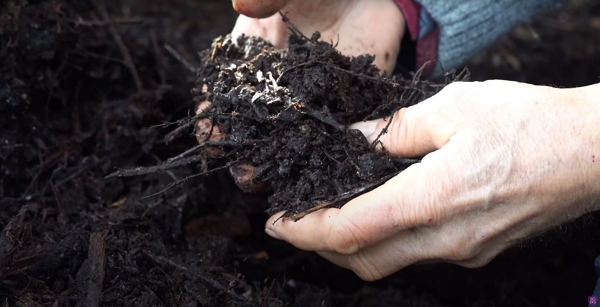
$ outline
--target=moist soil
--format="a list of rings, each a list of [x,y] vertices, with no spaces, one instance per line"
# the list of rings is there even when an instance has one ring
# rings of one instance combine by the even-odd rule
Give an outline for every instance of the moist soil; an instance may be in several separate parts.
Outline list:
[[[309,213],[326,207],[340,207],[353,198],[377,187],[418,160],[393,158],[385,154],[385,149],[378,140],[370,144],[358,130],[349,129],[349,124],[388,116],[398,109],[415,104],[437,93],[444,86],[420,80],[418,74],[411,80],[381,77],[378,69],[373,65],[374,57],[368,55],[351,58],[341,55],[331,43],[319,41],[319,32],[309,38],[298,32],[286,17],[282,15],[292,33],[288,49],[281,51],[259,38],[240,37],[236,44],[229,35],[216,39],[211,48],[200,53],[203,65],[199,68],[195,100],[202,104],[196,116],[179,121],[179,126],[165,137],[169,142],[193,124],[199,145],[157,167],[122,170],[109,177],[137,175],[180,165],[185,161],[200,161],[204,168],[198,176],[223,168],[212,166],[217,162],[225,163],[241,188],[247,192],[252,192],[264,187],[263,181],[271,184],[268,213],[287,212],[284,216],[297,220]],[[465,71],[452,79],[465,79],[469,73]]]
[[[351,122],[388,115],[397,108],[418,102],[442,87],[412,78],[379,79],[368,56],[350,59],[341,56],[328,44],[297,36],[286,58],[259,40],[246,39],[237,49],[227,38],[213,39],[230,31],[236,16],[228,2],[183,0],[37,1],[10,0],[0,3],[0,252],[0,300],[4,306],[532,306],[583,306],[595,283],[592,261],[599,252],[599,228],[593,215],[509,250],[482,269],[465,269],[446,264],[414,266],[375,283],[367,283],[311,253],[300,251],[263,233],[268,211],[286,209],[296,215],[318,205],[338,206],[414,162],[391,159],[372,150],[361,135],[344,128]],[[473,79],[505,78],[527,82],[564,86],[596,84],[600,75],[600,5],[595,1],[575,1],[562,12],[539,17],[532,27],[522,27],[469,64]],[[203,145],[219,146],[219,160],[190,150],[199,146],[192,128],[196,104],[205,99],[214,104],[201,116],[232,137]],[[248,164],[257,167],[255,181],[269,181],[271,186],[255,194],[242,193],[225,167]],[[105,178],[112,172],[135,167],[157,170],[143,176]],[[206,83],[209,93],[201,93]]]

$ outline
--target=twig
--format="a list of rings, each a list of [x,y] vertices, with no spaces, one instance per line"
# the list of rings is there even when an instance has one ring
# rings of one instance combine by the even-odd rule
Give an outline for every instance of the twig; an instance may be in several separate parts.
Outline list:
[[[37,173],[36,173],[28,186],[25,190],[26,191],[22,194],[22,198],[24,198],[31,195],[28,195],[30,190],[33,186],[41,174],[49,168],[53,166],[57,163],[64,153],[64,150],[59,150],[48,158],[48,159],[41,161],[40,162],[39,169]]]
[[[105,275],[106,257],[106,242],[105,238],[108,233],[102,232],[98,232],[90,234],[90,242],[88,252],[88,258],[85,260],[78,273],[77,279],[81,282],[79,285],[82,291],[86,293],[85,295],[80,295],[78,303],[76,306],[99,306],[103,287],[103,283]]]
[[[203,144],[199,144],[174,157],[169,158],[167,159],[167,163],[171,163],[181,159],[190,154],[204,147],[204,145]]]
[[[344,151],[347,157],[347,159],[355,168],[360,178],[361,174],[361,170],[362,171],[360,167],[352,160],[352,158],[349,153],[346,147],[347,146],[343,146]]]
[[[395,113],[398,109],[394,110],[393,110],[386,125],[380,132],[375,140],[371,143],[370,148],[372,150],[376,147],[379,142],[380,144],[380,139],[383,135],[387,134],[389,128],[392,122]]]
[[[153,197],[154,197],[167,191],[174,187],[184,183],[196,177],[203,176],[219,170],[226,169],[232,166],[237,163],[239,163],[241,159],[237,159],[239,160],[232,161],[223,166],[219,167],[206,171],[196,174],[188,176],[180,180],[171,183],[166,186],[165,188],[158,192],[144,197],[141,199],[147,199]]]
[[[226,114],[228,113],[218,114],[209,112],[210,105],[205,110],[198,114],[192,117],[188,118],[181,119],[175,122],[168,122],[158,125],[152,126],[152,128],[163,127],[167,127],[176,124],[181,125],[169,133],[165,137],[165,142],[170,142],[174,140],[181,133],[186,129],[195,124],[197,120],[211,117],[212,118],[225,118],[240,117],[245,118],[251,120],[256,120],[256,118],[247,116],[240,114]],[[212,129],[210,133],[212,134]]]
[[[128,48],[124,43],[115,26],[115,22],[110,19],[102,1],[94,0],[93,2],[97,9],[103,17],[104,21],[108,23],[109,29],[115,40],[117,44],[124,59],[124,64],[129,70],[131,74],[135,84],[139,93],[143,88],[143,84],[140,78]]]
[[[309,109],[301,109],[300,112],[308,115],[330,126],[339,131],[343,131],[346,130],[346,126],[343,125],[338,123],[333,117],[329,115],[329,112],[326,114]]]
[[[177,161],[167,162],[163,164],[149,167],[138,167],[130,169],[126,169],[120,170],[109,175],[104,178],[108,179],[116,177],[127,177],[145,175],[161,171],[164,171],[181,166],[190,164],[201,160],[201,156],[198,155],[187,158],[178,159]]]
[[[392,111],[389,120],[384,128],[379,134],[375,140],[371,143],[370,148],[372,150],[376,147],[378,143],[381,143],[380,140],[381,137],[388,132],[388,130],[392,122],[395,112],[402,108],[400,107],[393,110]],[[409,105],[412,99],[413,99],[415,91],[410,91],[409,97],[404,101],[409,101]]]
[[[288,68],[281,73],[277,79],[275,83],[279,86],[280,86],[279,83],[282,77],[288,72],[292,70],[303,66],[312,64],[317,63],[313,61],[309,61],[307,62],[301,63]]]
[[[333,68],[333,69],[347,73],[356,77],[363,78],[370,80],[374,82],[388,84],[394,87],[399,87],[405,89],[412,89],[423,92],[422,90],[416,88],[412,88],[408,86],[404,86],[398,83],[379,77],[379,78],[366,75],[361,73],[357,73],[340,67],[332,66],[330,67]],[[314,61],[317,63],[324,65],[328,65],[327,63],[319,61]],[[330,68],[329,65],[328,68]]]
[[[283,22],[287,24],[291,31],[295,34],[303,38],[307,41],[311,41],[311,39],[309,38],[300,31],[290,20],[287,16],[280,11],[279,12],[279,13],[282,18]]]
[[[194,74],[199,70],[188,61],[177,51],[169,45],[165,43],[164,47],[169,53],[183,65],[192,73]]]
[[[157,71],[160,77],[161,83],[161,85],[165,85],[167,82],[166,74],[163,66],[163,62],[161,59],[161,54],[160,49],[158,45],[158,40],[156,35],[156,31],[153,29],[148,29],[149,36],[150,36],[156,61]]]
[[[150,292],[154,298],[155,299],[159,301],[163,306],[167,306],[164,303],[156,293],[155,291],[151,289],[143,282],[142,283],[142,284],[146,290]]]
[[[242,142],[231,141],[227,140],[217,141],[209,141],[199,144],[179,155],[169,159],[164,163],[159,165],[147,167],[138,167],[127,169],[123,169],[116,172],[112,173],[104,178],[108,179],[116,177],[128,177],[145,175],[167,170],[181,166],[188,165],[199,161],[203,161],[203,155],[198,155],[187,158],[184,157],[206,146],[232,147],[249,146],[255,146],[260,143],[266,143],[270,141],[270,139],[249,139]],[[228,166],[226,166],[204,172],[182,180],[183,181],[201,175],[206,174]],[[235,163],[240,160],[229,162],[231,163]]]
[[[405,89],[409,89],[416,90],[422,92],[424,92],[420,89],[414,88],[408,86],[404,86],[400,84],[380,77],[381,78],[366,75],[362,73],[357,73],[340,67],[332,66],[328,66],[327,62],[317,61],[310,61],[301,63],[294,66],[290,67],[282,72],[280,76],[278,77],[277,82],[278,83],[284,74],[294,69],[304,66],[312,64],[319,64],[324,65],[328,67],[351,75],[356,77],[363,78],[370,80],[374,82],[388,84],[396,88],[399,87]]]
[[[322,209],[330,207],[337,203],[356,197],[370,191],[375,188],[381,185],[387,181],[400,173],[402,171],[398,171],[388,175],[372,183],[362,187],[354,189],[339,195],[334,200],[317,205],[303,212],[292,215],[290,219],[296,222],[309,214],[317,211]]]
[[[176,138],[181,133],[186,129],[195,124],[198,119],[206,118],[212,116],[211,111],[213,104],[209,105],[203,110],[201,112],[190,118],[186,118],[178,120],[177,123],[179,126],[165,136],[165,142],[170,142]]]
[[[454,80],[455,81],[466,81],[470,79],[470,76],[471,74],[467,67],[464,67],[461,71],[456,77]]]
[[[75,25],[80,26],[107,26],[111,24],[111,23],[122,24],[139,24],[144,22],[144,19],[139,17],[124,18],[120,18],[116,17],[109,21],[101,21],[97,20],[91,21],[86,21],[81,18],[77,20],[71,22],[75,23]]]

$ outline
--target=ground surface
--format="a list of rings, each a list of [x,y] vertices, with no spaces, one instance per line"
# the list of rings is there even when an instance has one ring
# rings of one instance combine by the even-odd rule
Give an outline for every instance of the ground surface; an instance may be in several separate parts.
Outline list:
[[[142,177],[103,179],[118,168],[156,165],[196,145],[194,137],[182,137],[167,145],[163,139],[170,130],[149,128],[155,125],[185,117],[194,107],[191,91],[196,77],[162,48],[166,42],[197,67],[200,63],[196,52],[207,48],[214,37],[229,32],[236,18],[227,1],[196,1],[188,0],[156,1],[11,1],[3,1],[0,22],[0,229],[0,297],[3,305],[16,306],[336,306],[583,306],[595,280],[592,261],[600,253],[598,220],[592,215],[504,253],[483,269],[468,270],[449,265],[414,266],[376,283],[366,283],[310,253],[297,250],[262,234],[268,206],[266,192],[250,195],[239,192],[227,171],[196,178],[155,197],[147,198],[172,182],[201,171],[202,166],[192,165]],[[498,78],[561,86],[585,85],[598,82],[600,74],[600,4],[596,1],[574,1],[565,11],[541,17],[532,27],[519,28],[493,48],[477,56],[469,65],[474,80]]]

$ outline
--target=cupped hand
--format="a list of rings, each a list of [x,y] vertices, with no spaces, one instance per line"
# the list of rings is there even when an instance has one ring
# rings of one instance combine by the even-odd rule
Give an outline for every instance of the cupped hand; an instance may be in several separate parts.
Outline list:
[[[336,44],[339,51],[343,54],[350,56],[356,56],[366,54],[371,54],[376,56],[374,64],[382,70],[390,74],[395,66],[405,28],[404,17],[394,1],[388,0],[233,0],[233,6],[241,14],[232,32],[232,37],[237,37],[243,34],[250,36],[259,36],[269,41],[277,48],[287,48],[287,40],[290,34],[287,26],[277,12],[282,11],[300,31],[309,37],[316,31],[320,31],[322,40]]]
[[[314,251],[338,265],[352,270],[365,280],[377,280],[413,263],[450,262],[466,267],[478,267],[487,263],[508,247],[599,208],[600,175],[600,85],[574,89],[558,89],[506,81],[452,83],[435,96],[417,105],[398,111],[393,118],[388,132],[380,140],[391,155],[405,157],[426,155],[421,163],[415,164],[380,187],[351,201],[340,209],[326,209],[310,214],[297,222],[279,218],[281,213],[272,217],[266,224],[267,233],[303,249]],[[372,142],[388,122],[384,120],[356,124]]]
[[[383,72],[391,73],[395,66],[400,48],[400,43],[405,31],[405,23],[402,13],[392,0],[233,0],[233,6],[240,14],[232,33],[233,38],[243,35],[261,37],[269,41],[277,48],[286,48],[289,31],[278,12],[282,11],[300,31],[309,36],[316,31],[321,32],[321,39],[336,44],[339,51],[348,56],[356,56],[366,54],[375,55],[375,65]],[[264,187],[264,182],[252,182],[254,167],[246,163],[230,168],[230,172],[239,187],[246,192],[255,192]],[[229,137],[221,133],[218,126],[213,126],[211,119],[202,119],[197,122],[195,131],[199,144],[208,141],[219,141]],[[214,157],[220,155],[220,150],[210,147],[204,150],[209,155]],[[210,105],[207,100],[198,104],[197,114]]]

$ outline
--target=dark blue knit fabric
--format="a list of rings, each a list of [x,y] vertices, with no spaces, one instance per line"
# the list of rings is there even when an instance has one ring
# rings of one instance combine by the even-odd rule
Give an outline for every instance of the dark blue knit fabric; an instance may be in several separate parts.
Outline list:
[[[432,77],[440,76],[443,72],[441,66],[447,70],[458,67],[464,63],[482,49],[490,45],[517,25],[531,21],[532,17],[552,9],[557,9],[564,0],[454,0],[450,1],[432,0],[414,0],[422,5],[437,24],[440,30],[438,53],[437,57],[439,64]]]

